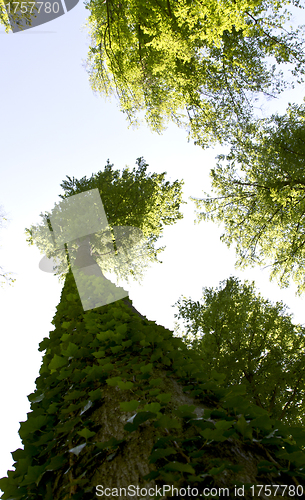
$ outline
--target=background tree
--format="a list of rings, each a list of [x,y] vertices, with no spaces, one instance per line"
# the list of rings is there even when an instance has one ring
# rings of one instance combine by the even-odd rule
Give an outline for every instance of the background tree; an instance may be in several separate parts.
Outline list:
[[[226,156],[219,155],[216,169],[211,170],[212,188],[216,196],[209,195],[203,200],[192,198],[197,208],[197,221],[210,220],[224,223],[225,230],[221,238],[228,246],[236,244],[237,261],[236,265],[241,268],[256,264],[263,265],[268,264],[272,267],[271,278],[277,277],[280,286],[287,287],[291,279],[298,285],[298,294],[305,290],[305,244],[304,227],[305,201],[305,179],[304,175],[305,161],[305,105],[289,105],[285,116],[274,115],[270,118],[259,121],[248,136],[239,136],[232,144],[230,153]]]
[[[146,174],[148,166],[143,158],[138,158],[136,162],[137,166],[131,171],[127,167],[123,171],[113,170],[113,166],[108,161],[104,170],[92,175],[88,180],[85,176],[79,180],[69,178],[60,185],[66,193],[60,196],[63,200],[85,191],[98,188],[107,218],[110,231],[114,234],[114,229],[120,226],[129,226],[141,230],[145,239],[145,252],[141,252],[138,258],[134,255],[134,260],[128,260],[128,265],[115,267],[116,254],[112,257],[107,254],[107,266],[105,262],[105,255],[108,249],[102,239],[102,232],[90,236],[90,250],[99,266],[107,271],[116,271],[117,277],[128,280],[131,276],[140,280],[143,276],[144,269],[149,262],[159,262],[157,256],[165,247],[155,248],[155,244],[162,234],[164,226],[175,222],[183,217],[179,209],[182,202],[182,189],[183,181],[176,181],[172,183],[165,181],[165,173],[159,174]],[[45,224],[33,226],[26,230],[29,244],[36,244],[40,249],[42,253],[53,255],[54,247],[49,238],[49,229],[46,233],[46,220],[51,230],[50,219],[51,213],[41,215]],[[65,250],[59,250],[55,254],[62,263],[58,268],[58,273],[64,278],[69,269],[69,262],[66,258]],[[85,236],[69,246],[78,250],[80,241],[89,243]],[[71,220],[71,224],[77,225],[79,221]],[[113,241],[115,245],[115,238],[113,234]]]
[[[0,480],[0,487],[4,492],[2,499],[27,500],[88,500],[102,492],[95,487],[109,488],[113,497],[143,499],[163,496],[142,489],[171,485],[177,488],[197,487],[199,492],[189,493],[188,498],[199,499],[203,487],[233,487],[238,481],[243,484],[275,484],[283,499],[288,499],[305,485],[303,444],[305,440],[305,431],[288,427],[270,418],[264,410],[249,402],[243,386],[226,388],[217,372],[210,379],[201,368],[199,356],[168,330],[143,317],[123,299],[91,310],[83,311],[72,272],[67,272],[60,302],[53,320],[54,329],[40,344],[39,351],[45,351],[35,391],[29,397],[31,408],[26,421],[21,423],[19,433],[25,447],[13,453],[15,470]],[[137,174],[126,172],[116,178],[111,167],[107,165],[105,177],[100,173],[89,180],[70,180],[63,184],[66,196],[73,195],[76,190],[94,188],[101,179],[101,190],[108,194],[105,198],[106,215],[111,222],[132,220],[135,225],[147,231],[151,230],[153,240],[160,233],[168,210],[173,224],[179,213],[179,197],[170,196],[174,183],[165,189],[159,206],[149,200],[152,178],[157,185],[159,176],[144,176],[142,181],[125,184]],[[248,488],[243,498],[254,498]],[[177,493],[166,492],[168,499]],[[130,194],[135,188],[138,198]],[[284,492],[281,485],[287,485]]]
[[[292,425],[304,425],[305,370],[304,365],[305,341],[305,328],[299,325],[294,325],[282,302],[274,305],[255,291],[254,283],[242,283],[236,278],[232,277],[222,282],[219,288],[203,288],[202,303],[183,298],[177,301],[179,312],[176,317],[182,319],[185,327],[184,341],[199,352],[205,369],[210,374],[215,370],[226,375],[226,384],[245,384],[253,402],[269,411],[274,417]]]
[[[230,3],[224,1],[210,2],[182,0],[178,2],[166,0],[129,0],[100,2],[92,0],[86,4],[90,12],[89,25],[92,42],[88,58],[88,65],[92,88],[106,97],[116,95],[120,101],[121,110],[126,113],[130,124],[137,124],[137,114],[144,112],[146,121],[153,130],[161,133],[169,120],[188,130],[190,137],[203,147],[216,142],[229,142],[236,132],[236,128],[246,127],[251,118],[254,100],[260,95],[274,96],[286,87],[281,72],[276,69],[281,63],[289,63],[293,74],[301,81],[304,70],[304,59],[302,29],[287,31],[286,26],[290,14],[282,8],[288,4],[301,7],[299,2],[250,1],[236,0]]]
[[[6,272],[3,272],[3,269],[0,265],[0,286],[4,286],[4,284],[8,282],[10,286],[11,285],[17,280],[9,276],[13,273]],[[0,207],[0,228],[2,228],[4,224],[3,223],[7,221],[7,218],[5,216],[6,214],[4,212],[3,207]]]

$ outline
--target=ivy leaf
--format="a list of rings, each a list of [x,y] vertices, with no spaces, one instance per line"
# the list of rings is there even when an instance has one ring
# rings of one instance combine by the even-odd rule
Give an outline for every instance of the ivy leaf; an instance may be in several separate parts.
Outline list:
[[[170,393],[162,393],[164,394],[159,394],[157,397],[158,400],[159,398],[160,403],[167,404],[170,400],[172,396]]]
[[[154,387],[160,385],[162,383],[162,379],[161,378],[158,378],[150,380],[150,385]]]
[[[187,473],[195,474],[195,471],[193,467],[189,464],[184,464],[177,462],[173,461],[168,464],[166,464],[165,469],[172,471],[186,472]]]
[[[66,350],[62,349],[61,350],[62,354],[67,357],[74,357],[76,353],[77,353],[79,349],[77,345],[71,342],[70,341]]]
[[[174,411],[174,414],[182,418],[191,418],[197,416],[193,413],[196,407],[194,406],[196,405],[182,405],[178,407],[178,409]]]
[[[161,360],[164,365],[169,366],[170,366],[171,362],[170,358],[167,356],[162,356]]]
[[[28,467],[28,471],[24,478],[25,479],[21,482],[21,486],[29,485],[35,482],[38,486],[38,484],[45,471],[45,465],[41,465],[43,466],[30,466]]]
[[[140,403],[136,400],[130,400],[132,401],[124,402],[120,402],[120,406],[122,411],[129,412],[136,410]]]
[[[181,424],[175,419],[173,419],[165,415],[162,415],[154,424],[155,427],[161,427],[169,429],[170,428],[181,428]]]
[[[80,436],[85,438],[86,440],[90,438],[91,437],[93,437],[96,433],[89,430],[90,429],[85,428],[80,431],[76,433],[79,435],[80,435]]]
[[[48,471],[59,470],[57,469],[61,468],[64,463],[67,462],[67,458],[65,456],[61,455],[61,456],[52,457],[52,458],[49,464],[46,469]]]
[[[140,366],[140,370],[143,374],[145,373],[149,373],[151,372],[153,368],[153,364],[151,363],[146,364],[148,365]]]
[[[241,433],[243,437],[247,438],[252,439],[252,430],[251,428],[246,421],[243,415],[238,419],[238,421],[235,425],[235,426],[240,433]]]
[[[157,348],[157,350],[156,348],[150,358],[152,362],[156,361],[157,360],[161,357],[163,353],[161,349],[159,348]]]
[[[149,419],[155,418],[156,414],[152,412],[148,411],[144,411],[138,413],[132,417],[127,422],[123,428],[129,432],[132,432],[136,430],[139,426],[140,425]]]
[[[113,387],[117,386],[119,381],[121,381],[121,377],[119,375],[118,377],[114,377],[106,379],[106,383],[111,386]]]
[[[144,411],[148,411],[156,413],[160,411],[161,405],[158,403],[154,402],[152,403],[146,404],[144,407]]]
[[[159,448],[160,449],[155,449],[150,456],[149,461],[150,463],[154,463],[161,458],[162,458],[169,455],[173,455],[177,454],[177,451],[173,448],[170,447],[165,449]]]
[[[215,423],[215,425],[216,429],[223,430],[227,430],[231,427],[232,427],[233,422],[222,420],[220,420]]]
[[[55,371],[60,368],[66,365],[67,364],[67,360],[65,357],[59,356],[56,353],[53,358],[47,367],[52,371],[50,372]]]
[[[102,394],[100,389],[96,389],[95,391],[90,391],[89,394],[90,398],[92,402],[98,399],[101,399],[102,398]]]
[[[218,468],[214,467],[208,471],[208,474],[211,475],[216,475],[220,473],[226,469],[226,464],[223,464],[219,467]]]
[[[62,328],[64,329],[68,329],[71,323],[72,322],[63,322],[61,325]]]
[[[120,389],[125,390],[129,390],[133,388],[134,384],[130,381],[125,382],[121,381],[120,382],[119,380],[117,385],[118,385]]]
[[[102,351],[95,352],[94,351],[93,356],[98,359],[104,357],[105,355],[105,351],[101,350]]]
[[[121,346],[114,346],[110,348],[113,354],[116,354],[124,348],[120,345]]]

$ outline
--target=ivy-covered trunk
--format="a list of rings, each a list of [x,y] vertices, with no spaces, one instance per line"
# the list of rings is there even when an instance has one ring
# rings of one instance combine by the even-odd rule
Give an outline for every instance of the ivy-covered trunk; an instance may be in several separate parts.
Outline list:
[[[270,498],[267,485],[273,484],[271,497],[286,498],[302,498],[305,489],[304,456],[300,446],[305,443],[305,432],[301,429],[290,429],[270,419],[265,411],[248,401],[243,385],[228,389],[222,385],[223,376],[215,373],[211,379],[207,379],[199,358],[168,330],[141,316],[133,307],[129,299],[123,299],[99,308],[84,312],[77,291],[73,275],[68,273],[53,322],[55,329],[40,343],[40,350],[45,352],[35,393],[30,395],[31,409],[26,422],[22,422],[19,432],[25,448],[14,451],[15,471],[8,471],[8,478],[0,479],[0,486],[4,493],[1,499],[36,500],[87,500],[100,497],[128,499],[171,498]],[[263,485],[259,494],[259,487],[250,484]]]

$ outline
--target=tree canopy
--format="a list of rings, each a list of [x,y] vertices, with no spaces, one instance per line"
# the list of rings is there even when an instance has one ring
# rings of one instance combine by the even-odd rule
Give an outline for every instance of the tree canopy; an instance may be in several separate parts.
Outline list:
[[[292,279],[297,285],[299,294],[305,290],[305,238],[304,234],[305,196],[305,179],[304,175],[305,159],[305,105],[289,105],[285,116],[274,115],[257,123],[248,136],[240,136],[232,145],[229,155],[218,155],[217,167],[211,170],[212,190],[217,196],[207,194],[203,200],[192,198],[197,208],[197,221],[210,220],[223,223],[225,229],[221,239],[229,246],[236,243],[237,266],[242,268],[248,265],[270,265],[272,269],[271,278],[276,277],[281,286],[286,287]]]
[[[183,217],[180,208],[182,202],[182,189],[183,181],[175,181],[171,183],[165,180],[166,172],[159,174],[150,174],[146,172],[148,167],[143,158],[138,158],[136,162],[138,166],[131,171],[128,167],[122,170],[114,170],[108,159],[104,170],[92,175],[90,178],[84,177],[79,180],[67,176],[68,180],[64,180],[61,185],[64,190],[64,194],[59,196],[64,200],[74,195],[98,188],[108,222],[109,233],[112,237],[113,243],[104,237],[104,230],[90,236],[90,248],[97,262],[102,268],[105,264],[105,254],[109,249],[109,245],[116,245],[115,235],[120,235],[120,227],[125,240],[129,235],[126,228],[136,228],[141,231],[145,239],[144,252],[140,252],[138,260],[126,261],[128,265],[113,268],[115,261],[115,255],[113,251],[108,261],[108,271],[116,272],[118,277],[128,280],[131,275],[135,278],[141,279],[143,275],[141,267],[145,267],[148,262],[160,262],[157,256],[165,247],[155,248],[155,244],[162,235],[164,226],[172,224]],[[54,252],[54,245],[50,238],[49,230],[53,230],[49,220],[58,208],[56,205],[50,214],[40,214],[44,221],[42,225],[31,226],[26,232],[29,244],[36,244],[41,252],[51,256],[55,255],[61,262],[57,270],[57,274],[61,274],[61,280],[70,268],[66,256],[66,248]],[[72,219],[68,223],[76,226],[84,223],[82,214],[76,220]],[[68,246],[78,249],[80,243],[85,241],[88,237],[82,237]]]
[[[177,488],[193,487],[192,498],[199,499],[204,488],[226,488],[228,497],[238,483],[245,488],[245,499],[252,498],[254,489],[272,484],[284,499],[303,491],[305,485],[304,462],[305,430],[299,427],[291,427],[269,416],[267,411],[252,402],[246,392],[246,384],[225,384],[225,375],[213,371],[209,374],[196,349],[190,349],[170,331],[140,315],[131,305],[129,299],[117,300],[92,310],[83,310],[73,272],[67,272],[60,300],[52,323],[55,328],[40,343],[39,350],[44,353],[35,391],[29,397],[32,409],[18,431],[24,447],[13,452],[14,468],[0,482],[3,500],[37,500],[90,500],[102,485],[112,491],[113,495],[128,498],[129,494],[121,493],[121,487],[127,491],[128,485],[139,485],[141,489],[134,498],[147,500],[154,495],[143,488],[157,487],[155,498],[164,484]],[[181,186],[178,181],[172,184],[164,181],[164,174],[147,175],[145,160],[137,159],[138,170],[114,171],[109,163],[103,172],[77,180],[73,177],[63,182],[63,201],[76,199],[78,194],[90,199],[89,193],[96,188],[104,204],[109,223],[114,228],[119,224],[129,224],[141,228],[153,243],[162,232],[163,224],[175,222],[180,216]],[[29,239],[35,241],[35,228],[28,230]],[[65,221],[66,213],[63,203],[59,216]],[[277,351],[271,355],[284,366]],[[54,230],[53,218],[46,216]],[[285,334],[290,341],[288,324]]]
[[[303,41],[299,29],[287,31],[285,23],[289,18],[288,10],[282,10],[285,5],[300,6],[298,1],[290,2],[239,0],[232,2],[219,1],[159,0],[127,0],[102,2],[90,0],[86,5],[90,12],[88,23],[92,40],[88,58],[88,66],[92,88],[106,97],[118,95],[121,110],[126,113],[130,124],[137,124],[137,116],[145,114],[146,121],[153,130],[161,132],[170,120],[187,129],[190,137],[203,147],[213,143],[229,141],[236,128],[245,127],[251,119],[255,98],[261,94],[275,96],[286,87],[279,65],[290,62],[293,74],[301,81],[304,70]]]
[[[202,301],[193,301],[184,297],[179,299],[177,304],[179,311],[175,316],[183,321],[184,331],[183,340],[200,354],[203,366],[209,376],[215,371],[225,374],[226,384],[244,384],[254,403],[270,412],[273,418],[280,419],[291,425],[304,425],[305,377],[304,359],[305,337],[305,327],[293,324],[285,306],[281,301],[274,304],[262,297],[260,293],[256,293],[254,282],[241,283],[239,279],[231,277],[216,288],[203,288]]]

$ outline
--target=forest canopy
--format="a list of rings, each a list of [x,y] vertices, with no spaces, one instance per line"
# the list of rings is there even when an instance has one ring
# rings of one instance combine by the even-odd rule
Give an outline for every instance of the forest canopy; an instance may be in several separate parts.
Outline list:
[[[297,81],[303,81],[304,67],[304,41],[301,29],[288,29],[287,23],[291,17],[285,5],[303,8],[298,1],[289,2],[238,0],[230,2],[223,1],[155,0],[109,0],[102,2],[91,0],[85,4],[90,13],[88,24],[92,41],[88,58],[88,68],[92,89],[106,97],[115,95],[119,98],[121,110],[126,114],[130,124],[138,124],[138,116],[144,117],[151,129],[160,133],[170,120],[187,129],[189,137],[204,148],[211,144],[230,142],[238,127],[246,130],[252,119],[254,103],[259,96],[275,97],[287,87],[281,70],[283,64],[287,64]]]
[[[273,304],[256,291],[254,282],[241,282],[238,278],[230,277],[215,288],[203,287],[202,301],[194,301],[181,296],[176,305],[179,312],[174,316],[182,321],[176,324],[176,331],[179,335],[183,332],[182,338],[189,347],[199,353],[207,375],[212,376],[214,371],[225,374],[226,385],[245,384],[248,394],[259,407],[269,411],[273,418],[279,419],[291,425],[304,425],[305,377],[304,359],[305,337],[305,328],[292,322],[291,314],[287,314],[287,307],[281,302]]]
[[[305,291],[305,228],[304,223],[305,207],[305,105],[290,104],[283,117],[276,114],[269,118],[258,121],[247,136],[240,134],[237,140],[233,142],[228,155],[218,155],[218,162],[216,168],[211,170],[212,186],[212,195],[208,194],[202,199],[191,198],[195,203],[197,210],[197,221],[210,220],[224,224],[224,232],[220,238],[229,246],[235,244],[237,256],[237,266],[241,268],[255,264],[271,266],[271,278],[276,278],[282,287],[287,287],[292,279],[297,285],[299,294]]]
[[[94,189],[98,189],[108,222],[107,231],[110,235],[114,243],[115,252],[117,253],[115,238],[120,232],[120,228],[125,228],[125,238],[127,228],[139,229],[145,239],[145,253],[141,252],[137,260],[131,262],[127,259],[124,266],[114,267],[116,253],[112,252],[112,257],[107,258],[107,264],[105,264],[105,249],[107,252],[110,243],[107,235],[105,243],[105,230],[90,235],[90,249],[101,267],[105,266],[106,270],[115,272],[118,278],[127,279],[132,277],[141,281],[145,267],[151,262],[160,262],[157,257],[164,247],[155,248],[155,244],[162,235],[164,226],[173,224],[184,216],[179,208],[184,202],[182,198],[182,191],[183,181],[176,180],[172,183],[165,180],[166,171],[161,174],[147,172],[148,165],[142,157],[136,160],[137,167],[131,170],[127,167],[122,170],[114,170],[114,165],[108,161],[103,171],[94,174],[89,178],[85,177],[78,179],[68,177],[60,184],[64,191],[64,195],[59,195],[62,200],[66,200],[70,197]],[[41,252],[51,256],[55,255],[61,262],[56,274],[60,274],[63,279],[69,270],[69,258],[66,257],[67,247],[54,251],[54,243],[50,239],[49,229],[53,235],[51,221],[52,215],[63,209],[56,204],[51,213],[40,214],[43,219],[43,223],[26,229],[27,240],[30,245],[35,243]],[[81,237],[69,244],[69,250],[78,249],[80,243],[85,241],[88,237]],[[76,218],[69,219],[69,225],[77,226],[84,223],[82,214]]]

